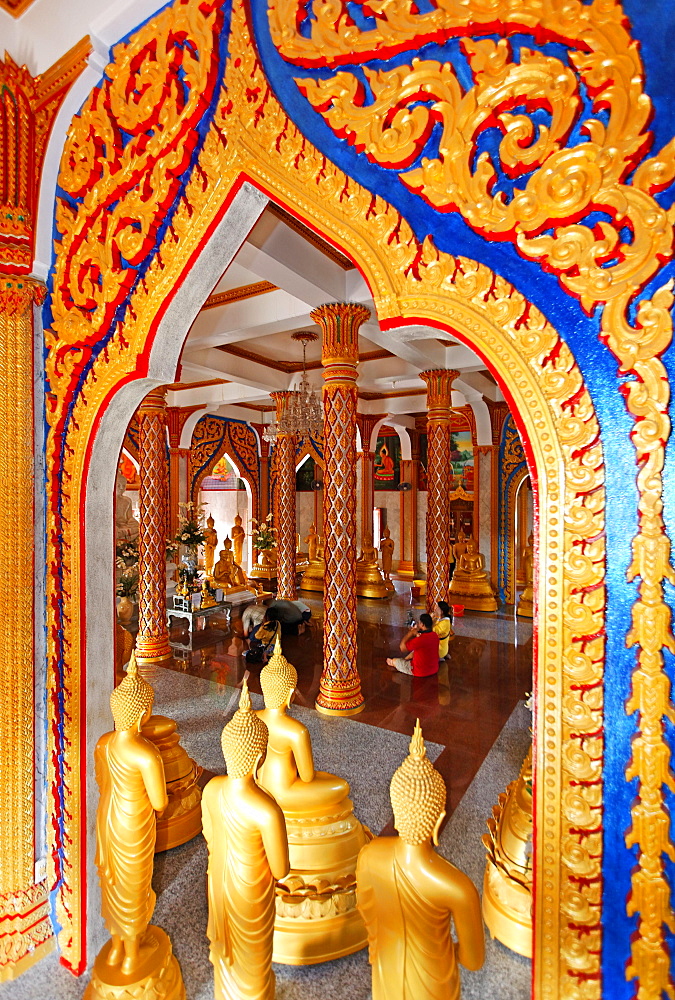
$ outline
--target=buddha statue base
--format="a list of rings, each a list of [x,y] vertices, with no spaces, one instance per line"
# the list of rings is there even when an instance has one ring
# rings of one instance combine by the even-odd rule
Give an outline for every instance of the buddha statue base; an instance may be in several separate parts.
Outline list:
[[[510,783],[506,791],[499,796],[499,804],[493,807],[493,816],[488,821],[489,833],[482,838],[488,852],[485,872],[482,907],[484,920],[491,935],[516,953],[528,958],[532,956],[532,764],[530,749],[516,781]]]
[[[372,833],[354,817],[351,800],[346,799],[335,808],[332,815],[318,819],[284,810],[288,839],[291,869],[288,876],[277,884],[273,961],[291,965],[310,965],[332,960],[359,951],[367,945],[367,931],[356,906],[355,874],[358,855],[362,847],[372,839]]]
[[[390,597],[393,589],[388,589],[385,581],[378,567],[368,567],[368,570],[362,574],[357,573],[356,593],[358,597],[376,599],[381,599]]]
[[[325,563],[322,559],[322,561],[310,561],[307,569],[303,574],[300,585],[301,590],[324,593],[324,578],[326,570]]]
[[[203,769],[193,761],[181,745],[176,722],[164,716],[153,715],[142,728],[142,734],[156,746],[162,758],[169,801],[167,808],[157,819],[156,853],[181,845],[201,833],[202,827],[201,801],[202,790],[198,782]]]
[[[517,606],[516,613],[518,617],[533,618],[534,611],[532,586],[528,585],[523,591]]]
[[[448,593],[448,600],[450,604],[463,605],[465,609],[483,612],[493,612],[498,610],[498,604],[490,583],[487,578],[477,578],[473,580],[462,575],[458,578],[456,571],[452,579]]]
[[[223,600],[231,604],[237,605],[241,603],[248,602],[255,599],[256,593],[255,587],[244,587],[240,586],[238,587],[223,588]],[[216,583],[216,587],[221,588]]]
[[[107,960],[113,941],[106,943],[95,960],[91,981],[84,992],[84,1000],[185,1000],[186,995],[179,964],[172,951],[170,939],[162,929],[149,924],[142,940],[137,968],[129,975],[122,974],[120,966],[109,966]]]

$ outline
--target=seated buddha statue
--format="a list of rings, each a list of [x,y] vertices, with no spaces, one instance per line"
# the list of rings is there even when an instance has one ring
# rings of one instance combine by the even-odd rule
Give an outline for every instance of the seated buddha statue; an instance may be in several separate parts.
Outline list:
[[[219,554],[219,559],[213,570],[213,580],[226,592],[247,588],[247,580],[241,567],[235,562],[232,550],[232,540],[226,535],[224,542],[224,547]]]
[[[466,552],[467,544],[467,538],[462,528],[460,528],[457,535],[457,539],[452,548],[452,559],[456,569],[462,556]]]
[[[280,886],[274,949],[275,961],[308,964],[349,954],[365,945],[365,929],[355,907],[355,873],[357,856],[370,836],[354,815],[348,782],[333,774],[315,770],[310,735],[304,724],[287,713],[297,684],[297,672],[283,655],[278,635],[273,655],[259,675],[266,708],[256,713],[268,729],[267,754],[258,774],[259,785],[271,795],[283,811],[287,830],[291,871],[285,885]],[[323,917],[331,919],[329,935],[322,932]],[[345,889],[351,890],[351,905],[345,905]],[[312,899],[321,906],[309,906]]]
[[[368,929],[369,959],[372,969],[372,1000],[460,1000],[459,964],[470,970],[480,969],[484,959],[484,938],[478,893],[470,878],[434,851],[440,826],[445,814],[446,790],[443,779],[427,757],[418,719],[407,757],[395,773],[390,784],[390,794],[398,836],[377,837],[364,847],[359,858],[357,870],[357,903]]]
[[[315,535],[312,547],[310,548],[308,565],[301,579],[300,589],[311,591],[323,592],[326,567],[324,555],[324,545],[321,536]]]
[[[366,537],[363,542],[362,553],[356,562],[357,576],[356,592],[357,596],[369,598],[381,598],[389,596],[390,592],[387,587],[378,564],[378,552],[373,543],[372,537]]]
[[[498,606],[492,585],[485,569],[485,561],[483,555],[476,551],[476,543],[471,535],[466,542],[466,549],[455,568],[449,589],[449,603],[461,605],[468,609],[485,612],[496,611]]]

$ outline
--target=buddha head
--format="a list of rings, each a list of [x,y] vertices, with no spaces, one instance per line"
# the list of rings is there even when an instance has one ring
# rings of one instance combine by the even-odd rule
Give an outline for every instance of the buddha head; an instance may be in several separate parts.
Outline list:
[[[232,547],[232,542],[228,534],[226,536],[223,543],[226,550],[230,551]]]
[[[117,496],[121,496],[125,492],[127,485],[127,479],[119,470],[116,476],[115,487],[115,492]]]
[[[394,824],[402,840],[409,845],[419,845],[431,838],[437,844],[438,831],[445,814],[446,790],[444,781],[427,757],[420,724],[418,718],[409,748],[409,755],[395,772],[390,785],[390,796],[394,814]]]
[[[244,680],[238,710],[224,728],[221,737],[221,745],[227,768],[228,775],[233,778],[242,778],[253,774],[266,752],[268,739],[268,728],[252,709],[246,680]]]
[[[209,515],[207,519],[207,525],[209,528],[213,528],[215,523],[212,515]]]
[[[237,513],[235,516],[234,520],[236,527],[240,527],[242,523],[242,517]]]
[[[466,542],[466,550],[467,554],[475,554],[476,545],[475,541],[472,536],[469,536]]]
[[[116,731],[123,731],[136,728],[140,731],[143,722],[150,717],[154,700],[154,691],[151,685],[138,673],[135,652],[132,652],[126,675],[121,682],[112,692],[110,696],[110,704]]]
[[[273,655],[260,674],[260,680],[266,709],[277,709],[289,704],[291,696],[297,685],[297,671],[287,660],[282,653],[280,639],[277,633]]]
[[[390,530],[388,526],[387,525],[384,529],[383,533],[383,537],[387,539],[389,539],[391,534]]]
[[[465,540],[466,536],[462,528],[460,528],[457,535],[457,539],[459,542],[463,542]]]

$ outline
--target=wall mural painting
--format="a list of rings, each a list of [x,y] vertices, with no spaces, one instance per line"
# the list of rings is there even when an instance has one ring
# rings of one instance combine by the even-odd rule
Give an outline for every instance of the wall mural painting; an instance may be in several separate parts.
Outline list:
[[[400,475],[401,465],[401,445],[398,433],[378,435],[375,449],[373,481],[375,491],[383,491],[396,489],[401,481]]]
[[[235,470],[227,456],[223,455],[218,460],[209,474],[202,479],[200,486],[200,491],[231,491],[244,490],[245,486],[243,480],[239,478]]]
[[[452,490],[457,496],[462,496],[468,499],[473,498],[474,486],[474,444],[469,423],[461,416],[453,414],[451,425],[451,436]]]

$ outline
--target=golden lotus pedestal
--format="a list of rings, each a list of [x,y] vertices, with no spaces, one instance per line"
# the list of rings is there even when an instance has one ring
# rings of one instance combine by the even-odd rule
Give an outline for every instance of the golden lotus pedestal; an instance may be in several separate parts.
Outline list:
[[[84,1000],[160,1000],[185,1000],[186,995],[179,964],[172,951],[170,939],[162,929],[150,924],[142,938],[138,968],[130,975],[124,975],[119,966],[109,966],[106,961],[112,946],[111,940],[104,946],[94,962],[91,981],[84,992]]]
[[[315,560],[309,562],[308,566],[302,577],[300,584],[300,589],[305,591],[318,592],[323,593],[324,589],[324,578],[326,569],[324,560]]]
[[[454,573],[448,593],[448,599],[451,604],[463,605],[465,609],[482,612],[493,612],[498,610],[498,604],[490,583],[485,577],[472,579],[462,575],[458,576],[458,571]]]
[[[491,936],[515,952],[528,958],[532,957],[532,764],[530,749],[522,766],[519,777],[500,795],[498,804],[493,807],[493,816],[488,821],[489,834],[483,835],[483,842],[488,851],[484,880],[482,907],[484,919]]]
[[[277,884],[273,955],[273,961],[290,965],[310,965],[332,960],[351,954],[365,947],[367,943],[367,931],[356,906],[356,867],[359,851],[373,836],[354,816],[351,800],[345,799],[332,815],[317,819],[298,813],[284,811],[287,829],[291,869],[287,877]]]
[[[356,591],[357,597],[375,599],[381,599],[390,597],[393,592],[393,586],[388,589],[387,584],[378,567],[370,567],[360,572],[357,565],[357,574]]]
[[[181,845],[202,832],[201,806],[202,789],[198,783],[203,769],[193,761],[181,745],[176,721],[160,715],[153,715],[142,728],[142,734],[156,746],[162,756],[169,804],[157,820],[156,853]]]

